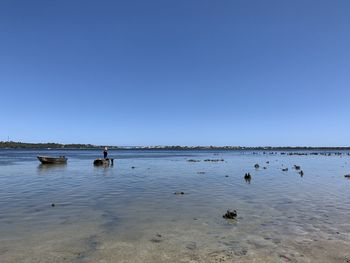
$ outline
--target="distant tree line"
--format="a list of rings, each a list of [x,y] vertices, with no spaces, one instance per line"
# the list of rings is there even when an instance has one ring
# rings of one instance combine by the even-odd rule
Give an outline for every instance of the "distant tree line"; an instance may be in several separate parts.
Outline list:
[[[90,144],[69,144],[49,143],[26,143],[22,142],[4,141],[0,141],[0,148],[11,148],[15,149],[19,148],[24,149],[45,149],[49,148],[54,149],[63,149],[61,148],[68,149],[66,148],[73,149],[95,149],[103,147]]]

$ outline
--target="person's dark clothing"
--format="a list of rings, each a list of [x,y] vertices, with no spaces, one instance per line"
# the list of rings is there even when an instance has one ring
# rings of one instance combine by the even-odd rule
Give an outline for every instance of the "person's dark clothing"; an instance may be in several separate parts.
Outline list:
[[[108,153],[105,149],[103,153],[104,154],[104,158],[107,158]]]

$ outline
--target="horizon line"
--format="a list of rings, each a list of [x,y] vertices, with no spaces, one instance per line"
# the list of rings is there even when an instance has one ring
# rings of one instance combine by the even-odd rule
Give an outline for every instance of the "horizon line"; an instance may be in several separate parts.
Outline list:
[[[105,144],[103,145],[87,143],[68,143],[46,142],[30,142],[8,141],[0,141],[0,144],[36,145],[46,145],[69,146],[77,146],[100,147],[105,147],[105,146],[109,147],[122,148],[225,148],[248,149],[252,149],[256,148],[263,149],[276,149],[280,148],[301,149],[306,149],[304,148],[313,149],[318,149],[322,148],[323,149],[350,148],[350,146],[300,146],[302,145],[294,146],[273,146],[269,145],[261,146],[251,146],[229,145],[222,145],[224,146],[216,145],[170,145],[172,144],[166,145],[111,145]]]

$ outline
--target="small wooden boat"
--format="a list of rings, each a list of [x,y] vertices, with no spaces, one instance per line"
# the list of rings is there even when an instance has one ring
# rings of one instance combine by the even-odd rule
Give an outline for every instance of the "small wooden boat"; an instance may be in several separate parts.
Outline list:
[[[37,157],[42,164],[59,164],[66,163],[68,159],[64,156],[55,157],[45,156],[37,156]]]

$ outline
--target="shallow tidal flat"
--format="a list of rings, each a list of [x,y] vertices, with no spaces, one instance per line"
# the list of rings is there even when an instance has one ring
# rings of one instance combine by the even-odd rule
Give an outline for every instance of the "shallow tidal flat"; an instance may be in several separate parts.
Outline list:
[[[102,153],[95,151],[62,151],[1,150],[0,158],[0,263],[25,262],[31,263],[51,262],[220,262],[350,262],[350,180],[343,176],[350,173],[350,157],[347,153],[326,155],[292,155],[276,153],[270,154],[230,151],[110,151],[110,156],[116,158],[114,167],[93,167],[92,161]],[[43,166],[36,159],[36,155],[66,155],[69,159],[67,165]],[[228,209],[237,211],[236,219],[222,218]],[[250,180],[244,180],[245,173],[250,173]],[[295,169],[294,165],[300,166],[300,170]]]

